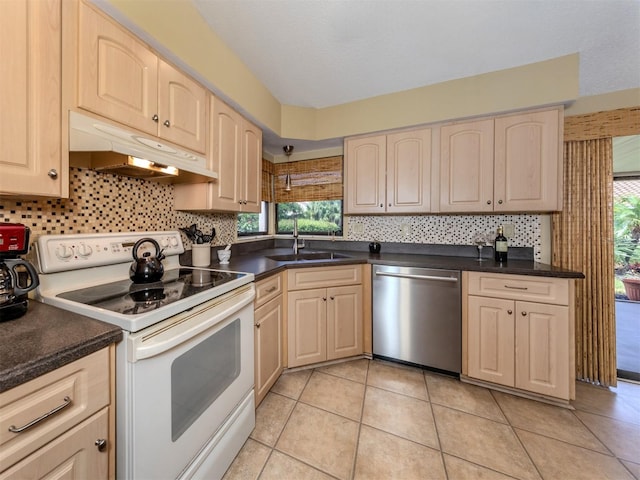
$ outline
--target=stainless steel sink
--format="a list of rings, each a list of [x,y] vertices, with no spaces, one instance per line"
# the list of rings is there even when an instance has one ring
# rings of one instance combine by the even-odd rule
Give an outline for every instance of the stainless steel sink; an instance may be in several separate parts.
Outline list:
[[[326,260],[350,258],[346,255],[330,252],[305,252],[307,253],[290,254],[286,254],[267,256],[267,258],[277,261],[297,262],[299,261],[322,260]]]

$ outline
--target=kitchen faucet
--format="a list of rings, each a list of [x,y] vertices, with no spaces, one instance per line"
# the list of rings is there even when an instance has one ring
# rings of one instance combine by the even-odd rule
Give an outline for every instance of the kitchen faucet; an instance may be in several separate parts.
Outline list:
[[[297,217],[293,217],[293,237],[294,241],[293,246],[293,251],[294,255],[298,254],[299,249],[303,249],[305,246],[305,242],[303,238],[301,244],[298,243],[298,228]]]

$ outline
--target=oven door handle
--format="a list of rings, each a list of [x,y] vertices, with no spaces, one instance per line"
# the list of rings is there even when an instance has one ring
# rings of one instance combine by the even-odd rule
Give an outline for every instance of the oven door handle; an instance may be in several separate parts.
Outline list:
[[[127,350],[128,361],[132,363],[159,355],[174,348],[204,332],[213,328],[220,329],[227,325],[234,315],[236,313],[248,305],[252,305],[255,295],[255,287],[252,284],[196,307],[190,311],[178,315],[173,318],[137,333],[129,335],[127,339],[129,346]]]

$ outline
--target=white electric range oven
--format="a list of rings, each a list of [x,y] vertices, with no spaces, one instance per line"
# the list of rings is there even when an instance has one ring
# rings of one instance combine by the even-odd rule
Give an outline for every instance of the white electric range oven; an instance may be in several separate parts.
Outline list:
[[[255,425],[253,385],[253,300],[255,295],[254,274],[180,266],[178,255],[184,251],[179,231],[162,232],[62,235],[44,235],[38,239],[36,248],[41,274],[37,297],[41,302],[117,325],[123,329],[124,338],[116,347],[116,477],[123,480],[221,478]],[[141,238],[152,238],[164,249],[164,273],[160,282],[136,284],[129,279],[129,268],[133,260],[132,247]],[[145,242],[138,248],[138,257],[144,255]]]

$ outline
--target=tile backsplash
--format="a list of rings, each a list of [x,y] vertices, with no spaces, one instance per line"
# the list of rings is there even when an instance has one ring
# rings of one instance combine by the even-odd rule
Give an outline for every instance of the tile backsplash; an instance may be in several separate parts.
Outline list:
[[[173,230],[196,223],[199,229],[207,233],[215,226],[217,233],[213,245],[225,245],[236,241],[236,214],[180,212],[173,210],[173,189],[171,185],[99,172],[87,169],[72,167],[70,171],[70,199],[19,200],[0,198],[0,222],[24,223],[31,228],[33,241],[41,234],[100,233],[132,231]],[[418,216],[346,216],[345,220],[345,240],[437,244],[472,245],[472,238],[476,232],[494,233],[499,224],[512,223],[516,232],[508,244],[515,247],[533,247],[535,260],[540,260],[541,242],[541,224],[540,215],[422,215]],[[186,249],[190,249],[190,243],[183,234]]]
[[[509,245],[515,247],[532,247],[534,251],[534,259],[539,261],[541,256],[542,239],[540,215],[529,214],[519,215],[431,215],[409,216],[351,216],[345,217],[346,240],[413,243],[459,245],[473,245],[473,238],[476,233],[486,233],[491,238],[495,237],[498,226],[502,224],[514,224],[514,235],[509,240]]]
[[[173,189],[171,185],[99,172],[82,168],[70,167],[70,199],[58,199],[19,200],[4,198],[0,198],[0,222],[22,223],[30,227],[34,241],[39,235],[52,234],[101,233],[131,231],[173,230],[196,223],[201,230],[208,232],[215,226],[217,232],[213,245],[224,245],[234,242],[236,237],[236,218],[234,214],[199,214],[173,211]],[[190,242],[183,236],[185,247],[190,249]]]

